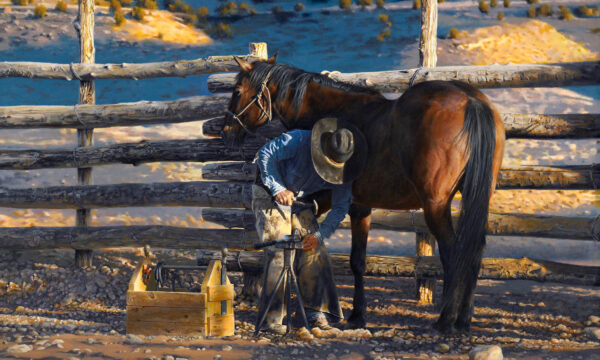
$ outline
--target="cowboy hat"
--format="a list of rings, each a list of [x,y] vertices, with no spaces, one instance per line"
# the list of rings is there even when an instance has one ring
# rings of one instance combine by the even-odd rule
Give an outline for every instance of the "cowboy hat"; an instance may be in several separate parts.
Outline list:
[[[340,119],[332,118],[323,118],[313,125],[311,137],[311,154],[313,165],[318,175],[324,180],[330,183],[339,184],[350,182],[356,179],[362,171],[366,163],[368,148],[366,140],[361,131],[353,125]]]

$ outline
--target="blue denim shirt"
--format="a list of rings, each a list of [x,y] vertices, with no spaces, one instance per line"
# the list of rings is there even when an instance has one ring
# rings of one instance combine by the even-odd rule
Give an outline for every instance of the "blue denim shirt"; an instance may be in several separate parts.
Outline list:
[[[332,234],[348,212],[352,199],[352,183],[338,184],[328,183],[319,176],[313,166],[311,155],[311,131],[305,130],[291,130],[266,144],[257,152],[257,162],[264,185],[275,195],[286,189],[296,193],[301,191],[307,195],[318,191],[328,189],[332,189],[332,200],[331,209],[324,220],[320,225],[319,234],[316,234],[320,242]]]

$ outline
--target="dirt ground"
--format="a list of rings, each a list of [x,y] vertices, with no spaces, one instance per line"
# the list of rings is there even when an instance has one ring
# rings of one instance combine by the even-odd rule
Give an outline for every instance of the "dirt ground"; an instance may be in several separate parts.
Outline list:
[[[430,327],[437,314],[436,306],[418,306],[414,299],[414,278],[368,277],[366,283],[368,306],[366,330],[321,332],[283,337],[261,335],[257,338],[252,337],[256,312],[255,306],[249,302],[235,300],[236,335],[228,338],[125,336],[125,293],[128,281],[141,255],[138,249],[96,251],[92,270],[73,269],[73,252],[64,250],[42,252],[0,253],[0,358],[67,359],[85,358],[112,359],[217,359],[273,358],[348,359],[424,358],[465,359],[472,346],[496,344],[501,346],[506,358],[527,359],[600,359],[600,340],[590,333],[590,327],[600,327],[600,300],[600,288],[518,280],[508,281],[479,280],[473,328],[470,334],[442,337]],[[155,250],[156,261],[194,263],[193,251]],[[345,315],[349,314],[352,301],[352,277],[345,276],[336,278]],[[241,273],[229,273],[238,294],[241,290]],[[441,283],[437,283],[435,299],[440,299]]]

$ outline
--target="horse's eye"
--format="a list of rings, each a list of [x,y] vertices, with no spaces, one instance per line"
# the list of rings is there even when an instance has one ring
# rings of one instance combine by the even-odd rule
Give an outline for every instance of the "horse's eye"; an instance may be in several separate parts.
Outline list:
[[[241,88],[236,88],[235,90],[237,95],[240,96],[241,96],[243,92]]]

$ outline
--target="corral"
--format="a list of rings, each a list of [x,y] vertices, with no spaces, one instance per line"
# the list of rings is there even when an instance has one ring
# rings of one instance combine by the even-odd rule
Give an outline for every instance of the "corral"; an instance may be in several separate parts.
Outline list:
[[[150,246],[154,248],[183,249],[243,249],[256,240],[250,206],[249,181],[254,178],[256,169],[248,162],[262,143],[257,140],[248,142],[241,152],[228,151],[218,137],[222,124],[221,116],[230,96],[226,94],[188,98],[172,101],[94,105],[94,81],[109,78],[136,79],[171,76],[175,77],[233,71],[237,68],[231,56],[163,63],[129,64],[94,64],[93,35],[93,2],[83,0],[80,5],[80,28],[81,64],[0,63],[0,76],[77,80],[81,82],[80,104],[72,106],[24,106],[0,108],[0,127],[4,129],[47,128],[74,128],[78,130],[79,147],[59,149],[0,150],[0,169],[77,168],[81,185],[0,190],[0,206],[18,208],[77,209],[77,226],[61,228],[36,227],[0,229],[0,248],[11,251],[61,249],[76,249],[75,261],[81,268],[92,265],[92,249]],[[400,93],[411,83],[434,79],[459,79],[481,88],[590,85],[600,83],[600,62],[535,65],[433,67],[431,40],[436,37],[427,18],[434,7],[424,6],[423,68],[375,73],[329,74],[333,79],[371,87],[387,93]],[[369,257],[367,273],[374,276],[416,276],[419,280],[419,301],[425,305],[433,301],[435,279],[440,273],[438,260],[433,256],[433,246],[420,212],[398,212],[379,210],[374,213],[373,227],[418,233],[418,251],[417,257]],[[493,298],[495,280],[521,279],[597,286],[600,282],[600,267],[561,264],[537,259],[485,259],[481,275],[489,286],[485,293]],[[520,214],[490,214],[488,234],[511,236],[530,236],[588,241],[600,238],[600,220],[596,217],[569,217]],[[203,229],[149,225],[133,226],[91,227],[89,220],[89,209],[111,207],[142,207],[147,206],[204,206],[203,218],[230,229]],[[92,167],[111,164],[138,164],[158,161],[185,161],[214,162],[203,166],[203,181],[185,182],[90,185]],[[538,139],[595,138],[600,137],[600,116],[596,114],[573,114],[563,115],[506,113],[503,117],[509,138]],[[597,189],[600,185],[600,164],[589,164],[584,166],[558,167],[506,167],[502,169],[498,189]],[[194,121],[204,120],[203,137],[197,140],[148,141],[91,147],[94,128]],[[434,317],[435,310],[410,303],[404,308],[397,307],[397,313],[418,318],[412,326],[404,325],[381,337],[403,337],[396,343],[412,346],[420,341],[428,344],[423,349],[432,350],[434,335],[410,340],[411,326],[421,329]],[[231,255],[232,270],[245,271],[249,277],[259,271],[260,255],[256,253],[238,252]],[[375,289],[398,287],[396,297],[413,299],[408,279],[371,278]],[[346,276],[350,274],[347,256],[337,254],[334,258],[345,298],[350,291]],[[570,318],[558,318],[555,333],[573,333],[583,339],[583,325]],[[211,77],[208,84],[211,91],[219,92],[231,90],[232,74],[219,74]],[[556,349],[598,349],[597,341],[578,345],[558,340]],[[248,59],[266,59],[266,44],[251,44]],[[550,308],[551,295],[544,293],[535,303],[543,303]],[[508,307],[533,307],[533,302],[524,301]],[[375,306],[370,310],[384,318],[386,313]],[[264,133],[272,137],[281,129],[271,128]],[[244,314],[242,328],[251,320],[251,314]],[[489,318],[503,314],[486,309]],[[346,338],[353,339],[363,335],[348,334]],[[398,306],[382,300],[386,307]],[[242,305],[236,309],[243,313],[246,308]]]

